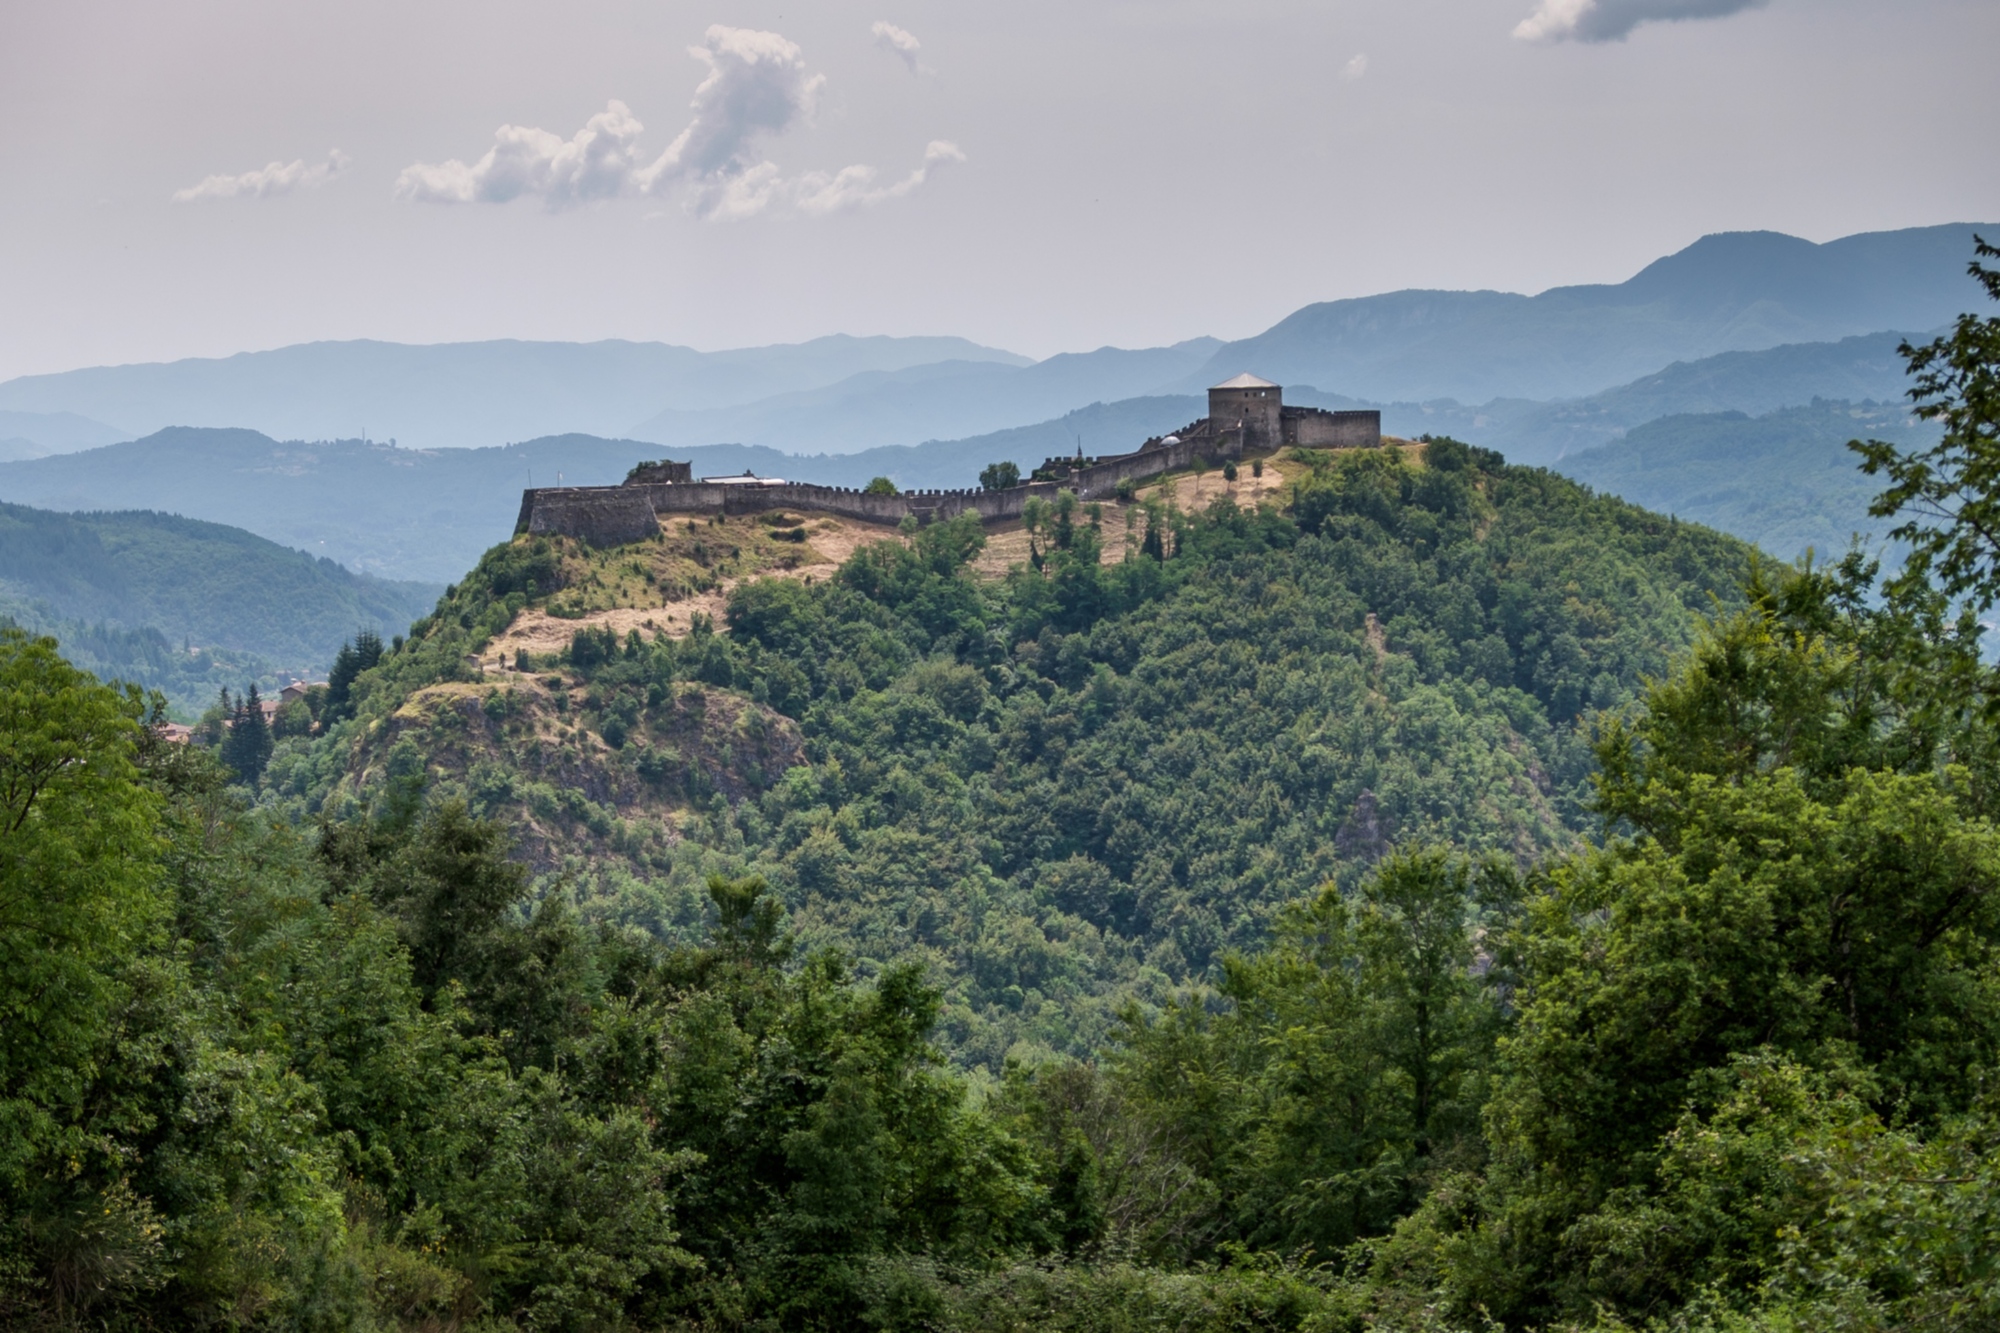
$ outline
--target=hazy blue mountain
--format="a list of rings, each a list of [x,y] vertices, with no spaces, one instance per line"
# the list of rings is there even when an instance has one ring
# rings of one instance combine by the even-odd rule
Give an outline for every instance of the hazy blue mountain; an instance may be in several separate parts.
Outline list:
[[[0,461],[11,461],[97,447],[130,439],[134,433],[68,412],[47,413],[0,411]]]
[[[1260,335],[1221,347],[1201,370],[1174,387],[1187,392],[1246,369],[1278,381],[1388,402],[1572,398],[1629,382],[1671,363],[1787,344],[1830,341],[1886,329],[1922,329],[1940,326],[1974,303],[1977,293],[1965,277],[1975,229],[1994,234],[2000,225],[1955,224],[1852,236],[1821,245],[1771,232],[1712,234],[1619,284],[1555,288],[1534,297],[1495,292],[1406,291],[1306,306]]]
[[[371,578],[233,527],[154,512],[59,513],[0,503],[0,614],[32,628],[83,643],[95,669],[163,689],[184,705],[202,705],[222,683],[241,690],[254,677],[270,682],[276,672],[323,673],[341,642],[363,626],[394,634],[433,607],[441,586]]]
[[[378,576],[444,582],[457,578],[482,551],[511,532],[522,488],[530,481],[553,485],[560,469],[571,484],[618,481],[633,461],[659,448],[634,442],[599,452],[537,445],[490,449],[420,451],[360,441],[282,442],[251,430],[175,427],[135,441],[92,451],[0,465],[0,500],[68,511],[147,507],[245,528],[265,538]]]
[[[1502,398],[1471,406],[1448,400],[1372,404],[1384,412],[1384,430],[1397,435],[1448,434],[1499,449],[1516,462],[1543,464],[1612,442],[1635,426],[1669,415],[1737,411],[1755,415],[1821,398],[1855,401],[1894,401],[1908,388],[1904,362],[1895,349],[1907,336],[1921,342],[1927,335],[1874,333],[1833,342],[1788,345],[1757,352],[1734,352],[1690,362],[1678,362],[1658,372],[1587,397],[1549,402]],[[1287,387],[1288,400],[1335,407],[1353,403],[1307,389]]]
[[[1906,448],[1935,443],[1938,428],[1910,417],[1906,405],[1821,400],[1752,417],[1742,412],[1674,415],[1635,428],[1618,443],[1566,457],[1554,466],[1565,475],[1648,508],[1711,526],[1756,543],[1771,554],[1789,561],[1813,546],[1821,555],[1839,555],[1857,533],[1876,544],[1892,523],[1868,517],[1867,508],[1884,483],[1861,473],[1846,443],[1855,438],[1884,439]]]
[[[949,361],[894,371],[865,372],[829,386],[724,409],[663,412],[630,428],[630,436],[683,448],[726,440],[771,446],[793,453],[846,453],[883,445],[903,445],[982,434],[1052,418],[1089,404],[1139,397],[1198,368],[1220,344],[1204,337],[1170,347],[1134,350],[1105,347],[1089,353],[1061,354],[1025,367],[995,362]]]
[[[1201,415],[1206,400],[1196,395],[1144,395],[1091,404],[1028,424],[956,438],[838,453],[804,454],[752,443],[689,446],[571,433],[495,448],[420,451],[355,440],[287,444],[250,430],[173,429],[142,440],[76,454],[0,464],[0,498],[60,510],[154,507],[239,527],[386,577],[450,581],[512,528],[521,489],[532,483],[613,484],[637,461],[664,456],[692,460],[697,476],[744,472],[855,487],[882,475],[909,489],[971,486],[985,464],[1008,459],[1028,468],[1054,454],[1123,452]],[[1287,401],[1330,408],[1380,407],[1391,435],[1448,434],[1503,451],[1518,462],[1545,463],[1604,443],[1653,418],[1728,410],[1756,413],[1814,398],[1891,399],[1904,387],[1894,333],[1686,361],[1587,398],[1553,403],[1501,399],[1470,407],[1453,402],[1376,404],[1295,384],[1287,387]],[[1028,372],[964,362],[874,378],[875,386],[964,388],[970,382],[1010,383]],[[1148,373],[1150,353],[1099,354],[1043,362],[1032,370],[1051,379]],[[1703,490],[1712,502],[1731,482],[1720,474]],[[1758,540],[1768,527],[1728,528]]]
[[[1141,399],[1088,407],[1039,424],[978,437],[833,455],[799,456],[756,445],[728,444],[672,449],[650,442],[569,434],[493,448],[417,450],[361,441],[283,442],[243,429],[171,428],[137,441],[66,455],[0,464],[0,499],[65,512],[151,507],[217,523],[227,523],[381,577],[443,582],[454,579],[512,530],[523,488],[531,484],[615,485],[637,461],[665,456],[692,461],[696,476],[742,473],[859,487],[884,474],[908,489],[972,486],[983,465],[1008,458],[1028,467],[1082,445],[1093,454],[1127,450],[1200,414],[1201,399]]]
[[[831,384],[856,374],[948,360],[1026,364],[1026,359],[951,337],[901,338],[832,336],[798,344],[705,353],[673,345],[612,340],[590,343],[499,341],[418,346],[372,341],[320,342],[222,358],[94,368],[19,378],[0,384],[0,409],[43,414],[67,412],[122,423],[143,434],[171,426],[251,427],[279,437],[396,439],[413,447],[469,447],[563,431],[587,430],[612,435],[669,405],[687,409],[713,408]],[[37,438],[27,431],[0,428],[0,434]]]
[[[1092,456],[1133,451],[1148,438],[1183,426],[1206,412],[1205,399],[1193,396],[1148,396],[1086,406],[1051,419],[957,440],[931,441],[920,445],[884,447],[853,454],[802,458],[781,456],[769,464],[786,477],[842,485],[863,485],[874,476],[887,476],[906,489],[948,489],[974,486],[980,470],[993,461],[1014,461],[1025,473],[1052,456],[1073,454],[1079,447]],[[716,456],[719,445],[708,451],[689,451],[705,458]]]

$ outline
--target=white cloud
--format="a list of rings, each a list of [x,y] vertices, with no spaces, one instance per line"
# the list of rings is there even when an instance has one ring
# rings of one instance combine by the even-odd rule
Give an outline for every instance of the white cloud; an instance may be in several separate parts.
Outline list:
[[[1341,73],[1342,77],[1350,81],[1357,80],[1366,75],[1370,65],[1369,57],[1363,53],[1355,56],[1343,66]]]
[[[715,25],[708,28],[706,45],[688,48],[691,56],[710,66],[691,103],[695,117],[656,162],[634,175],[643,192],[652,192],[663,184],[684,179],[707,191],[759,168],[753,149],[760,138],[782,134],[811,116],[826,77],[807,74],[802,49],[779,34]]]
[[[877,21],[871,26],[876,45],[901,59],[913,74],[919,72],[919,54],[922,45],[915,36],[908,31],[886,21]]]
[[[496,133],[494,146],[472,165],[455,159],[441,164],[414,164],[400,173],[395,187],[398,197],[419,201],[449,203],[506,202],[526,194],[543,198],[551,209],[628,193],[633,174],[635,140],[643,127],[623,103],[612,99],[605,111],[591,118],[580,132],[567,141],[545,130],[504,124]]]
[[[689,210],[702,218],[745,219],[781,206],[814,216],[908,195],[944,161],[964,159],[954,144],[932,142],[920,167],[891,186],[876,186],[873,167],[851,166],[836,173],[810,172],[789,179],[761,155],[760,143],[810,121],[825,77],[808,72],[801,49],[780,34],[715,25],[689,54],[709,67],[692,100],[692,120],[655,160],[644,162],[635,145],[644,128],[623,103],[614,100],[569,141],[545,130],[508,125],[496,132],[494,145],[476,162],[419,163],[404,169],[397,182],[398,196],[416,201],[446,203],[503,203],[524,196],[539,197],[551,210],[602,199],[684,193]]]
[[[1537,10],[1514,29],[1515,38],[1537,41],[1574,40],[1592,42],[1622,40],[1641,23],[1723,17],[1762,5],[1766,0],[1539,0]]]
[[[175,192],[171,199],[178,203],[246,196],[256,198],[273,197],[318,188],[346,170],[352,159],[344,152],[334,148],[326,162],[310,166],[302,159],[288,163],[272,162],[260,169],[234,175],[210,175],[196,185]]]
[[[881,188],[874,185],[875,170],[865,166],[851,166],[831,176],[821,173],[808,173],[792,185],[795,205],[801,212],[815,216],[867,206],[906,196],[921,186],[945,163],[966,161],[965,154],[952,142],[939,140],[931,142],[927,147],[922,164],[898,182]]]

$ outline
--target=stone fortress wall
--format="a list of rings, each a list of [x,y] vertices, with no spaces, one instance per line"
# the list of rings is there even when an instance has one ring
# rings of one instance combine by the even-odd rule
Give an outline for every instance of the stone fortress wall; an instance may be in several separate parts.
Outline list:
[[[1031,481],[1003,490],[965,489],[872,494],[851,488],[749,479],[693,481],[688,463],[665,462],[642,464],[619,486],[536,488],[524,491],[516,534],[569,536],[600,546],[622,545],[654,536],[662,519],[681,514],[746,515],[783,509],[819,512],[890,526],[912,516],[922,524],[970,513],[987,522],[1020,518],[1030,498],[1052,499],[1067,489],[1086,501],[1111,498],[1122,482],[1137,482],[1203,462],[1214,465],[1241,459],[1247,450],[1265,450],[1287,445],[1312,448],[1377,447],[1381,441],[1379,412],[1338,412],[1282,405],[1280,386],[1241,375],[1210,391],[1210,415],[1178,433],[1148,441],[1133,453],[1087,461],[1049,460]]]

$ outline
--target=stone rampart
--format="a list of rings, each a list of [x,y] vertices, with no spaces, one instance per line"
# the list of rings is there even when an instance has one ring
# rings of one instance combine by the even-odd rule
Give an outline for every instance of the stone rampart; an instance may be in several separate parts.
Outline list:
[[[647,538],[659,532],[655,509],[640,488],[605,487],[597,488],[547,488],[526,490],[516,531],[536,535],[568,535],[602,547],[621,545]]]
[[[1287,406],[1283,408],[1282,432],[1285,445],[1312,448],[1373,448],[1381,445],[1381,417],[1379,411],[1334,411],[1309,407]]]
[[[1138,452],[1096,460],[1057,479],[1037,481],[997,491],[979,489],[908,491],[885,495],[851,488],[794,483],[660,481],[657,473],[639,473],[619,487],[532,488],[524,493],[516,534],[571,536],[602,547],[624,544],[654,536],[663,518],[686,514],[746,515],[787,508],[894,526],[910,516],[925,524],[970,513],[989,523],[1020,518],[1032,497],[1052,501],[1064,489],[1087,501],[1111,499],[1121,485],[1192,467],[1198,461],[1215,464],[1242,459],[1245,432],[1234,427],[1218,429],[1207,420],[1195,423],[1171,442],[1151,441]],[[1370,447],[1380,445],[1380,413],[1284,408],[1284,443],[1320,447]]]

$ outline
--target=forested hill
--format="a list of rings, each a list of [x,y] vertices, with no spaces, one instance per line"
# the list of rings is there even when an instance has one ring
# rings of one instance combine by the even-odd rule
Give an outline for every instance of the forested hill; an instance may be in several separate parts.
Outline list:
[[[1794,560],[1811,548],[1822,558],[1837,558],[1857,536],[1873,551],[1883,552],[1886,532],[1896,524],[1869,516],[1868,509],[1881,487],[1861,472],[1847,442],[1858,438],[1879,439],[1912,449],[1936,443],[1938,427],[1912,418],[1907,404],[1815,400],[1810,404],[1753,416],[1737,412],[1672,415],[1647,423],[1614,443],[1567,457],[1558,465],[1566,475],[1646,507],[1725,530],[1750,541],[1777,559]]]
[[[177,706],[200,708],[225,684],[236,690],[274,670],[323,674],[341,643],[362,626],[393,634],[430,608],[439,589],[432,585],[386,581],[353,573],[334,562],[275,544],[240,529],[153,512],[56,513],[0,503],[0,607],[19,621],[55,632],[93,669],[166,691]]]
[[[760,874],[779,887],[805,939],[847,949],[866,969],[916,959],[945,987],[950,1043],[961,1059],[998,1068],[1010,1051],[1087,1051],[1104,1039],[1118,1005],[1203,978],[1223,952],[1261,940],[1273,908],[1329,878],[1351,884],[1392,840],[1427,839],[1533,859],[1589,834],[1590,715],[1623,706],[1689,642],[1697,616],[1736,599],[1748,548],[1457,444],[1428,450],[1298,455],[1232,485],[1210,476],[1198,512],[1168,506],[1157,489],[1125,505],[1063,508],[985,553],[977,525],[941,524],[905,543],[885,530],[835,568],[814,551],[854,535],[748,519],[671,525],[658,541],[607,552],[526,538],[496,549],[354,690],[360,716],[317,743],[283,742],[266,775],[262,799],[296,819],[373,800],[410,778],[507,824],[538,871],[569,871],[587,914],[679,940],[702,928],[709,874]]]

